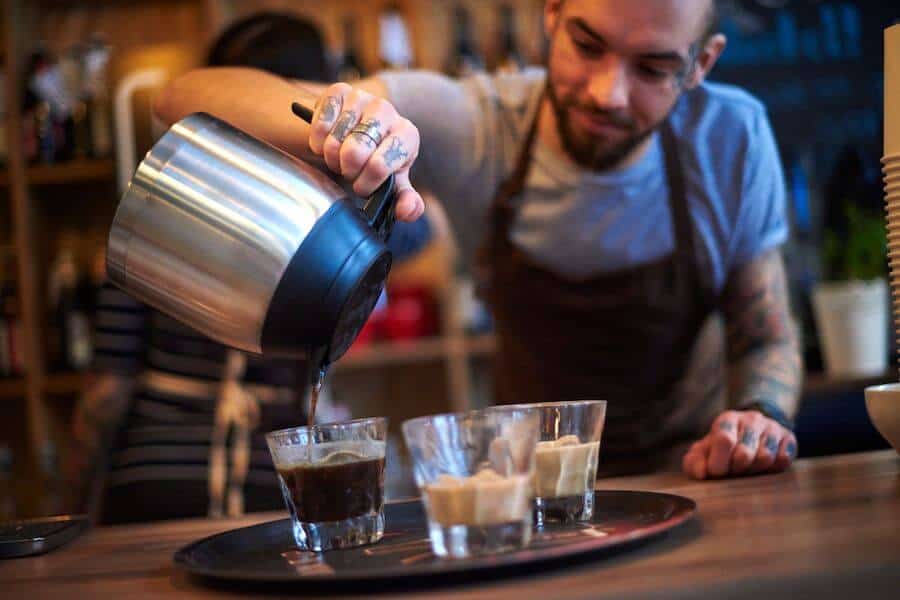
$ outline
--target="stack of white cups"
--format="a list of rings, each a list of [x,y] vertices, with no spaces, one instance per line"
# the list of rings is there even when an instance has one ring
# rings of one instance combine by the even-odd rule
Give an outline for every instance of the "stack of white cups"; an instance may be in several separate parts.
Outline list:
[[[900,341],[900,23],[886,29],[884,39],[885,56],[884,105],[884,155],[882,160],[884,179],[888,251],[895,330]],[[872,422],[883,436],[900,452],[900,383],[866,388],[866,404]]]

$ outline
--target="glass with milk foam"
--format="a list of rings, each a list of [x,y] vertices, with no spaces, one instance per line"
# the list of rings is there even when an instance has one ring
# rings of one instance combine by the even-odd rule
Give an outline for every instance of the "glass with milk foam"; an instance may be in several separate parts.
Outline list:
[[[605,421],[606,401],[585,400],[581,401],[541,403],[498,406],[488,410],[501,411],[531,409],[540,415],[540,438],[535,451],[535,472],[532,484],[534,496],[534,519],[536,526],[540,527],[549,522],[567,522],[586,521],[592,519],[594,504],[594,486],[597,470],[600,443]]]
[[[532,526],[532,501],[535,449],[538,440],[539,416],[534,410],[512,410],[503,411],[477,411],[429,416],[404,421],[402,429],[412,459],[415,477],[425,507],[432,550],[438,556],[456,558],[476,556],[520,549],[530,543]]]

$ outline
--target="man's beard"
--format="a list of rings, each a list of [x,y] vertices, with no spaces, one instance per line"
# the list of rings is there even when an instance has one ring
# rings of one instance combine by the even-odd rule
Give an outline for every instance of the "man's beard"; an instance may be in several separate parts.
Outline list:
[[[567,107],[574,107],[574,104],[564,104],[554,92],[552,84],[547,84],[547,92],[556,120],[558,133],[565,151],[577,165],[595,171],[604,171],[613,168],[622,162],[637,147],[652,134],[655,129],[664,121],[665,117],[645,131],[639,131],[635,123],[628,117],[610,111],[594,108],[588,110],[629,132],[628,136],[620,142],[604,149],[592,136],[578,135],[569,118]]]

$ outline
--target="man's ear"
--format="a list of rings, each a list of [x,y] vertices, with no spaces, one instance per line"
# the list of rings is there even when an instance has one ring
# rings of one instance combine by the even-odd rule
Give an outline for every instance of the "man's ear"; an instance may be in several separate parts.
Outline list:
[[[693,88],[701,84],[711,70],[726,47],[727,40],[724,34],[718,33],[709,37],[701,49],[696,59],[696,66],[688,80],[687,88]]]
[[[558,25],[561,11],[564,0],[547,0],[544,5],[543,16],[543,20],[544,32],[548,39],[552,38],[552,34]]]

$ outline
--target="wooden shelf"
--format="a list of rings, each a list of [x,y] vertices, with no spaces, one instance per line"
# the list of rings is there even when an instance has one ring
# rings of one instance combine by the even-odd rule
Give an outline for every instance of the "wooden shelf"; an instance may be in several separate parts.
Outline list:
[[[37,165],[26,167],[26,177],[29,184],[38,185],[48,185],[107,180],[112,181],[114,174],[114,161],[110,159],[98,160],[90,160],[84,159],[49,165]],[[7,186],[9,182],[8,172],[4,169],[0,174],[0,186]]]
[[[447,352],[447,344],[445,339],[441,337],[436,337],[416,340],[383,342],[379,342],[352,349],[334,364],[334,371],[338,372],[347,370],[404,364],[411,364],[435,361],[443,359]]]
[[[486,356],[493,353],[496,346],[493,334],[483,334],[456,340],[451,338],[437,337],[405,341],[376,342],[356,349],[352,349],[333,366],[334,370],[338,371],[396,365],[426,363],[441,360],[453,353],[460,353],[470,356]]]
[[[43,387],[44,393],[51,395],[59,395],[74,394],[80,392],[84,386],[87,378],[86,373],[76,372],[53,374],[46,377]]]
[[[405,341],[376,342],[350,351],[334,365],[333,370],[339,372],[399,365],[413,365],[443,360],[455,350],[460,351],[469,356],[488,356],[494,352],[496,344],[494,334],[481,334],[464,338],[462,346],[456,346],[449,338],[439,337]],[[45,379],[42,391],[50,395],[61,395],[77,393],[84,387],[86,376],[83,372],[49,374]],[[0,398],[24,397],[25,392],[25,378],[0,379]]]
[[[86,380],[86,374],[78,372],[51,374],[46,377],[42,388],[43,392],[50,395],[62,395],[78,393],[83,387]],[[26,393],[25,377],[16,378],[0,379],[0,398],[23,398]]]
[[[26,389],[25,379],[21,377],[19,378],[8,378],[0,379],[0,399],[24,397]]]
[[[898,376],[896,369],[890,369],[883,374],[864,377],[835,377],[821,372],[807,373],[804,380],[803,393],[808,394],[860,390],[869,386],[897,382]]]
[[[466,353],[471,356],[475,356],[480,357],[493,355],[496,350],[496,339],[494,333],[473,335],[466,339]]]

